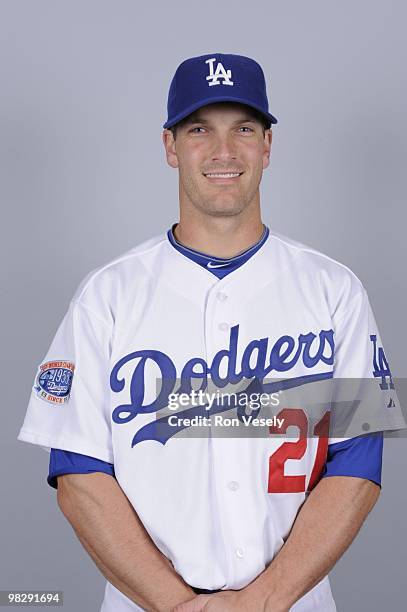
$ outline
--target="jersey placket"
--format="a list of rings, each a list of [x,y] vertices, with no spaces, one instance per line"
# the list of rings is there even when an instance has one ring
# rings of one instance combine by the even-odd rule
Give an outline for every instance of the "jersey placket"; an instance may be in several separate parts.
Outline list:
[[[217,508],[216,515],[219,521],[219,532],[222,534],[227,564],[227,585],[236,588],[247,583],[247,577],[254,566],[258,567],[259,561],[254,544],[256,538],[251,532],[252,527],[247,520],[248,516],[254,517],[251,507],[251,499],[245,472],[239,468],[239,456],[242,450],[246,456],[245,450],[250,441],[243,438],[221,438],[217,432],[220,427],[214,427],[212,420],[212,435],[210,441],[210,448]],[[208,293],[205,315],[205,338],[208,366],[212,363],[213,359],[218,352],[228,348],[231,327],[239,323],[236,296],[233,300],[233,292],[227,278],[217,283]],[[236,419],[237,415],[236,409],[224,412]],[[215,390],[212,384],[211,391]]]

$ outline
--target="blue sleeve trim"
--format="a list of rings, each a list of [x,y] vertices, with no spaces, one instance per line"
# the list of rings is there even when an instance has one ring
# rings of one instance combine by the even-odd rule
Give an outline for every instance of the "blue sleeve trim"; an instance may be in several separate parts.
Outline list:
[[[75,473],[83,474],[97,472],[102,472],[114,477],[115,475],[113,464],[85,455],[69,451],[57,449],[51,449],[49,467],[49,473],[47,479],[48,484],[52,487],[58,489],[57,477],[64,474]]]
[[[377,432],[360,436],[341,442],[329,445],[328,448],[327,460],[322,477],[339,476],[350,476],[368,479],[381,486],[382,461],[383,445],[383,432]]]

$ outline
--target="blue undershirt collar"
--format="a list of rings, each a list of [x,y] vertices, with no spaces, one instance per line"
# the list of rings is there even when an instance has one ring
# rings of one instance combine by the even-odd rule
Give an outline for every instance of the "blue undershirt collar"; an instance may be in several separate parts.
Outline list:
[[[211,272],[220,279],[237,269],[246,262],[263,246],[269,235],[269,228],[264,225],[264,230],[262,235],[258,242],[243,252],[236,256],[231,258],[221,258],[212,256],[190,248],[183,245],[177,241],[174,235],[174,230],[176,225],[175,223],[167,233],[168,239],[172,246],[182,254],[202,267]]]

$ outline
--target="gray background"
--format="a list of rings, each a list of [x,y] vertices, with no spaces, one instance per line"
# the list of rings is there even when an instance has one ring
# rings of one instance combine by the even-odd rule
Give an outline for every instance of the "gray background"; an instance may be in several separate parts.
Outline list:
[[[0,1],[0,180],[2,215],[1,264],[2,414],[0,434],[1,510],[0,589],[64,589],[66,611],[97,611],[105,583],[56,506],[55,492],[45,484],[48,456],[40,449],[16,441],[36,369],[46,351],[78,282],[90,271],[143,240],[168,228],[177,218],[177,173],[166,165],[161,139],[168,87],[175,68],[186,57],[215,51],[240,53],[254,57],[262,64],[267,78],[272,112],[280,119],[275,131],[271,167],[266,171],[261,188],[264,219],[273,229],[317,248],[351,267],[367,288],[395,377],[405,377],[405,316],[407,305],[403,266],[407,253],[405,238],[406,151],[405,2],[392,0],[258,2],[193,2],[79,1]],[[383,494],[359,536],[331,574],[339,612],[395,610],[405,609],[403,593],[407,561],[406,532],[405,440],[386,440]]]

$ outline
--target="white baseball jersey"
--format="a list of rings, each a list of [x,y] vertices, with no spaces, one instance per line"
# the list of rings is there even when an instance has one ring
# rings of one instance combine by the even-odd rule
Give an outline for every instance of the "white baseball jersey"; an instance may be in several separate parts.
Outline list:
[[[156,545],[188,584],[203,589],[241,589],[264,571],[284,544],[299,510],[321,471],[321,441],[316,426],[323,424],[330,403],[321,402],[318,423],[308,423],[306,411],[299,404],[291,414],[287,405],[274,407],[274,415],[287,419],[280,433],[294,428],[294,438],[289,442],[280,435],[216,437],[212,422],[205,428],[206,435],[192,435],[192,416],[206,415],[202,407],[188,404],[170,412],[167,401],[172,392],[208,389],[208,380],[218,388],[244,388],[244,382],[254,376],[263,380],[293,379],[301,383],[336,378],[372,379],[377,386],[378,408],[369,423],[370,431],[405,428],[406,424],[392,386],[391,376],[365,290],[356,276],[347,267],[308,247],[272,232],[262,247],[245,264],[221,280],[177,251],[165,235],[149,240],[89,274],[79,286],[37,374],[19,439],[47,448],[57,448],[88,455],[114,464],[116,478]],[[328,612],[336,609],[327,576],[291,608],[296,612]],[[102,612],[142,610],[108,582]],[[238,410],[234,405],[216,410],[219,416],[236,417]],[[365,415],[351,437],[365,432]],[[312,429],[316,435],[304,438],[299,433]]]

